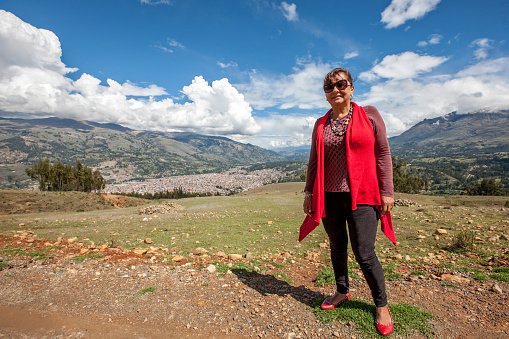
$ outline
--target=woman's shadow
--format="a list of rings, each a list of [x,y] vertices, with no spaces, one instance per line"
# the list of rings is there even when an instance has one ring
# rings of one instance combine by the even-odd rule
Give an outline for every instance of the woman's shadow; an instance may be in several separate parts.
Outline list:
[[[269,294],[277,295],[283,297],[287,295],[291,296],[296,300],[312,308],[315,306],[315,301],[319,298],[324,298],[323,294],[309,289],[303,286],[294,287],[287,282],[279,279],[271,274],[262,274],[255,272],[250,272],[244,269],[238,269],[234,268],[230,271],[237,276],[245,285],[265,296]]]

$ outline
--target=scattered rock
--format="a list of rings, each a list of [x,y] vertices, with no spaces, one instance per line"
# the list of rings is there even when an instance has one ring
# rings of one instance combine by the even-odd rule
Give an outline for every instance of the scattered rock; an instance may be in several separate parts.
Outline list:
[[[442,280],[444,280],[461,283],[469,283],[471,282],[470,279],[461,277],[455,275],[447,274],[442,274],[441,277]]]
[[[146,238],[145,240],[144,238],[144,243],[147,244],[153,244],[153,242],[150,238]]]
[[[498,284],[494,284],[492,287],[492,291],[498,294],[503,294],[503,290],[501,288]]]
[[[176,262],[180,262],[184,260],[185,258],[185,257],[178,255],[176,257],[175,255],[172,259],[172,261]]]
[[[435,232],[435,234],[440,235],[444,235],[448,233],[447,230],[443,229],[437,229]]]
[[[202,255],[210,253],[205,249],[201,247],[199,247],[197,248],[193,251],[194,256],[195,255]]]
[[[237,261],[242,259],[243,257],[242,255],[238,254],[229,254],[228,256],[229,260]]]
[[[172,202],[169,202],[164,204],[155,206],[151,206],[144,208],[140,210],[140,214],[145,214],[149,215],[154,214],[166,214],[171,213],[176,210],[179,210],[183,208],[182,206]]]
[[[211,273],[215,273],[217,270],[215,266],[216,265],[211,265],[213,264],[209,265],[207,268],[207,272],[208,271]]]
[[[397,199],[396,198],[394,206],[412,206],[417,205],[417,203],[413,201],[406,199]]]

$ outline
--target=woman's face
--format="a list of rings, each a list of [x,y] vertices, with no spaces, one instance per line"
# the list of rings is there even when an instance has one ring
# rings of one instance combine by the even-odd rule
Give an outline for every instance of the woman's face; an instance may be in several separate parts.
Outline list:
[[[327,100],[331,106],[338,106],[350,105],[350,98],[354,91],[354,86],[348,81],[349,85],[345,89],[339,90],[336,85],[333,90],[329,93],[325,93]],[[331,83],[335,83],[341,80],[348,80],[346,74],[342,73],[339,73],[329,80]]]

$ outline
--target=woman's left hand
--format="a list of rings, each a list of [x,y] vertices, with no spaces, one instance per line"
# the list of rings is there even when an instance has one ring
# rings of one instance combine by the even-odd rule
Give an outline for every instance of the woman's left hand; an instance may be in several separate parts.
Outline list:
[[[394,206],[394,202],[395,202],[393,197],[381,196],[382,205],[381,212],[381,216],[383,216],[389,212],[390,212],[393,206]]]

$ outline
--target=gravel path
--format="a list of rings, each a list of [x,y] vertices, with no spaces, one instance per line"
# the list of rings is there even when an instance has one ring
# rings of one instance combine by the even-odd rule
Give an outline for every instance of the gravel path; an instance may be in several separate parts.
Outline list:
[[[228,263],[228,259],[210,256],[195,258],[192,263],[171,263],[167,258],[147,257],[133,252],[104,247],[95,253],[101,253],[104,257],[87,259],[80,262],[74,259],[82,250],[78,244],[48,242],[43,240],[23,239],[0,235],[0,248],[31,250],[51,246],[53,253],[49,258],[38,260],[20,255],[0,258],[0,337],[15,338],[268,338],[361,338],[351,324],[336,322],[325,324],[318,321],[311,311],[315,300],[333,292],[333,287],[317,288],[312,281],[324,264],[317,258],[297,259],[281,268],[270,265],[252,273],[237,270],[224,274],[207,269],[212,262]],[[438,338],[509,338],[509,306],[507,294],[509,287],[508,283],[498,283],[501,294],[492,289],[495,283],[455,282],[456,287],[445,284],[436,268],[410,264],[398,267],[404,279],[386,282],[391,303],[407,302],[438,316],[432,321],[433,335]],[[354,299],[370,302],[370,295],[363,278],[352,279],[352,295]],[[426,276],[412,278],[408,273],[417,269],[429,272]],[[285,282],[281,273],[285,274],[293,283]],[[400,338],[395,332],[391,338]]]

